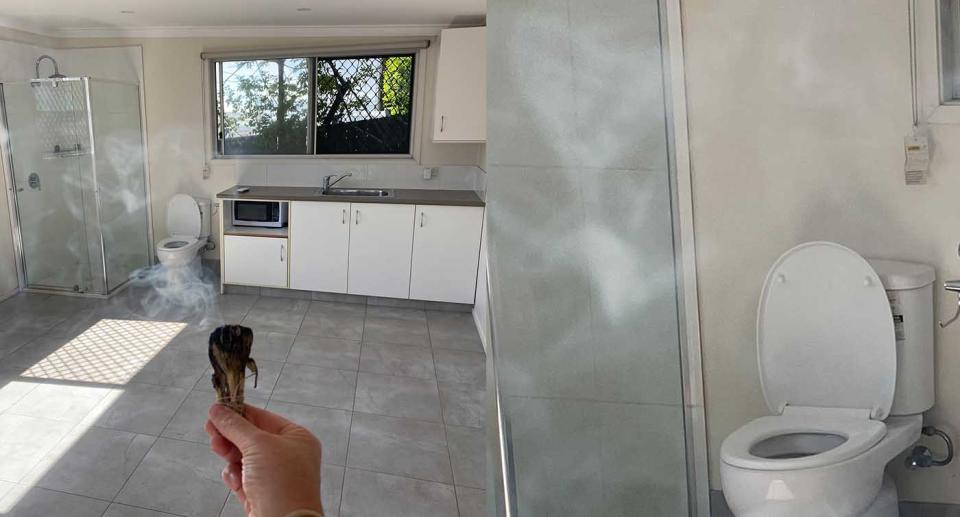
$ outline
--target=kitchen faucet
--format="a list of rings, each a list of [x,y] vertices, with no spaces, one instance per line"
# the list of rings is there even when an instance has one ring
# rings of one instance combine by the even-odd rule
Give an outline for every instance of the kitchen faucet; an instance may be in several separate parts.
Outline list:
[[[323,177],[323,182],[321,192],[324,195],[328,194],[331,187],[343,179],[352,176],[352,173],[346,173],[338,176],[336,175],[327,175]],[[336,177],[336,179],[332,181],[330,179]]]

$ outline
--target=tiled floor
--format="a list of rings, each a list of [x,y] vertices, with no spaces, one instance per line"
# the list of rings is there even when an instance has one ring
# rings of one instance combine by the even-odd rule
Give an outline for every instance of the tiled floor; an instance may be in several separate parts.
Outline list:
[[[144,312],[142,300],[158,301],[151,291],[133,289],[109,301],[38,295],[19,295],[0,304],[0,516],[213,517],[243,515],[220,481],[221,460],[209,452],[203,424],[214,395],[210,385],[205,341],[212,328],[225,322],[249,325],[256,332],[253,354],[260,368],[258,387],[248,386],[248,401],[284,415],[317,433],[324,445],[322,495],[328,516],[359,517],[481,516],[484,512],[484,355],[470,314],[236,294],[216,296],[209,304],[187,310],[174,306]]]

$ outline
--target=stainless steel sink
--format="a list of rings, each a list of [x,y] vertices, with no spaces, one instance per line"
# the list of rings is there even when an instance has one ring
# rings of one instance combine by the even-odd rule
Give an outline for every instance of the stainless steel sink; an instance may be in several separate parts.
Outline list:
[[[325,192],[320,188],[316,193],[323,196],[353,196],[376,197],[388,197],[392,196],[392,191],[385,189],[361,188],[332,188]]]

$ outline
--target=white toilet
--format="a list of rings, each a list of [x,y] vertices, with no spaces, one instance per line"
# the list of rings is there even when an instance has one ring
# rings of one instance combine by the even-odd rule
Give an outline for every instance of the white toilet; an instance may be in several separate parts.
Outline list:
[[[769,271],[762,290],[757,319],[757,341],[759,368],[764,397],[773,414],[747,423],[724,440],[721,449],[721,486],[730,509],[739,517],[898,517],[896,486],[884,476],[885,465],[919,439],[923,412],[933,406],[933,360],[932,268],[919,264],[880,260],[869,262],[848,248],[833,243],[815,242],[797,246],[780,257]]]
[[[166,219],[168,236],[157,243],[156,250],[159,261],[164,266],[170,269],[187,267],[198,275],[200,271],[200,256],[207,243],[210,232],[210,201],[206,199],[197,199],[185,194],[177,194],[172,197],[167,204]]]

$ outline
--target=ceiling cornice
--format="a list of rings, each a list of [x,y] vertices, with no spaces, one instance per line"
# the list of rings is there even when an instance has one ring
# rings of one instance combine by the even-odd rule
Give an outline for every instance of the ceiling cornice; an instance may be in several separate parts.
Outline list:
[[[430,24],[428,25],[349,25],[327,26],[192,26],[170,27],[110,27],[59,29],[44,35],[62,38],[190,38],[207,37],[230,38],[315,37],[390,37],[413,36],[435,36],[448,25]]]

